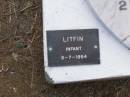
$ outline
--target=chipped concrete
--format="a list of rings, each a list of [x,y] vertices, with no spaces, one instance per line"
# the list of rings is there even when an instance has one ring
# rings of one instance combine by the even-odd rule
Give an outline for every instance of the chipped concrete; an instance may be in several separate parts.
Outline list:
[[[47,82],[53,84],[54,84],[54,82],[52,78],[51,78],[47,72],[45,72],[45,77]]]

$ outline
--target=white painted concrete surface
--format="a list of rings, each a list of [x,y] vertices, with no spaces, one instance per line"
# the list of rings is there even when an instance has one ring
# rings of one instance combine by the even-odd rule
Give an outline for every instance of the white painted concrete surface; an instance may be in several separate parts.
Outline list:
[[[44,40],[44,64],[45,68],[46,76],[48,80],[55,84],[73,82],[81,81],[85,81],[99,79],[110,78],[121,77],[130,76],[130,51],[115,38],[100,22],[96,17],[90,8],[90,7],[86,1],[87,0],[43,0],[43,15],[44,37],[43,42]],[[95,28],[99,29],[100,39],[100,46],[101,60],[101,64],[99,65],[85,65],[81,66],[53,67],[49,67],[48,64],[47,48],[46,33],[47,30],[61,30],[80,29],[92,29]],[[116,32],[115,33],[115,34],[119,32],[119,34],[122,33],[122,32],[124,28],[123,28]],[[113,32],[115,31],[115,28],[112,28]],[[111,1],[112,3],[112,0],[108,0],[106,1]],[[92,0],[93,2],[97,0]],[[100,1],[102,0],[98,0],[96,1]],[[117,20],[114,21],[116,21],[121,22]],[[103,22],[106,23],[106,22],[107,21]],[[107,24],[110,25],[110,23]]]

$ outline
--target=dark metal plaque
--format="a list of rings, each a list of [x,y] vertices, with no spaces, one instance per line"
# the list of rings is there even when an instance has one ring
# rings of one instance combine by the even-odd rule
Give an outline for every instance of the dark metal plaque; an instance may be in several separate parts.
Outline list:
[[[89,65],[100,64],[100,55],[99,38],[99,34],[98,29],[88,29],[86,30],[63,30],[51,31],[47,31],[47,40],[48,58],[48,66],[52,67],[59,66],[66,66],[83,65]]]

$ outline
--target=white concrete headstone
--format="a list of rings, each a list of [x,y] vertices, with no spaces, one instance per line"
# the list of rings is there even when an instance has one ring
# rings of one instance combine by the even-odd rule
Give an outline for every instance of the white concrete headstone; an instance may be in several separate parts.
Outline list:
[[[101,22],[106,26],[108,30],[112,32],[116,37],[128,47],[130,48],[130,0],[87,0],[88,2],[91,6],[93,10],[96,14]]]
[[[85,81],[96,80],[125,77],[130,77],[130,50],[124,46],[130,47],[130,20],[129,15],[130,17],[130,0],[55,0],[43,0],[43,31],[44,53],[44,60],[45,76],[48,82],[55,84],[68,83]],[[124,43],[123,46],[120,42]],[[96,61],[92,59],[98,59]]]

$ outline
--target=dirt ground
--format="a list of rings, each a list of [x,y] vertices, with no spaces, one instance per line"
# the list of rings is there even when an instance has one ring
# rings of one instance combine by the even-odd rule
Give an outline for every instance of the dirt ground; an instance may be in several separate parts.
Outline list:
[[[42,37],[42,13],[41,9],[42,5],[41,4],[42,0],[0,0],[0,97],[130,97],[130,78],[103,81],[91,82],[79,83],[63,85],[51,85],[46,82],[44,77],[43,62],[43,51],[42,44],[43,46]]]

